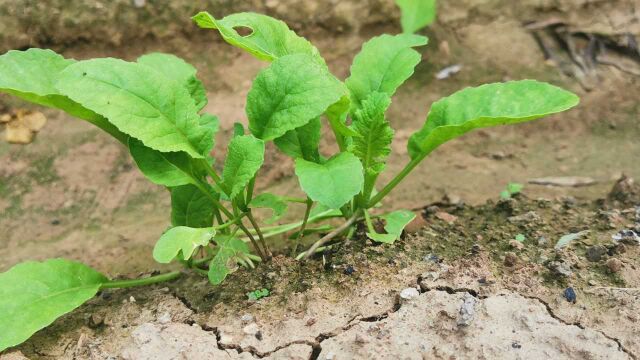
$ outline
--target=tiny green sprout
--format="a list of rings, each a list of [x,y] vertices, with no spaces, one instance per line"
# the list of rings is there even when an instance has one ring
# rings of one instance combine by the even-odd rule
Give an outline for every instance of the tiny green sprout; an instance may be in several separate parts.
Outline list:
[[[183,270],[132,280],[113,280],[83,264],[61,259],[18,264],[0,275],[0,351],[19,344],[60,317],[93,297],[99,290],[148,285],[173,280],[188,272],[203,276],[215,287],[240,268],[248,271],[271,259],[270,239],[292,233],[291,257],[303,261],[354,235],[357,224],[365,223],[369,240],[389,245],[400,239],[405,227],[416,215],[404,209],[385,213],[383,201],[437,147],[475,129],[526,122],[568,110],[579,103],[579,97],[556,86],[532,80],[511,81],[466,88],[431,104],[423,126],[409,138],[407,163],[397,174],[383,177],[395,132],[386,114],[399,87],[412,76],[423,55],[415,49],[427,45],[428,38],[413,33],[434,19],[423,10],[410,13],[417,6],[433,7],[434,1],[397,1],[403,9],[403,35],[380,35],[365,42],[351,64],[349,76],[344,80],[333,76],[317,48],[291,30],[284,22],[261,14],[237,13],[218,19],[203,11],[192,18],[201,28],[214,30],[228,43],[269,64],[255,78],[246,98],[246,118],[235,124],[224,162],[215,163],[212,154],[220,119],[203,111],[208,95],[194,67],[176,56],[156,52],[131,61],[108,58],[81,60],[68,59],[52,51],[40,49],[12,50],[0,57],[0,91],[29,102],[64,111],[105,131],[126,147],[143,175],[151,182],[167,188],[171,198],[171,228],[163,233],[161,228],[152,255],[157,262],[183,265]],[[259,193],[257,185],[269,142],[292,159],[304,198],[292,198],[285,194]],[[320,153],[322,127],[328,128],[339,150],[331,154]],[[303,219],[287,224],[277,223],[292,208],[297,206]],[[298,248],[320,232],[325,234],[299,253]],[[520,184],[510,184],[506,191],[510,196],[522,190]],[[257,299],[270,295],[266,288],[249,294]],[[251,28],[251,36],[239,35],[237,28]],[[261,220],[263,210],[271,214],[268,220]],[[378,178],[392,179],[381,185]]]
[[[509,183],[505,189],[500,194],[500,198],[503,199],[509,199],[515,195],[519,194],[523,189],[525,185],[518,183]]]
[[[264,288],[260,289],[250,292],[247,293],[248,299],[250,301],[256,301],[262,298],[266,297],[270,295],[270,291],[268,289]]]
[[[520,233],[515,236],[515,240],[521,243],[523,243],[524,242],[526,238],[524,234],[523,234]]]

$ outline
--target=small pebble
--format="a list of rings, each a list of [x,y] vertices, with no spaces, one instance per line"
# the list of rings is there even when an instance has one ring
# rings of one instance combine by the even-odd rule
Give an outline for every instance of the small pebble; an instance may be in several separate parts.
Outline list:
[[[136,301],[136,299],[132,296],[130,296],[129,301],[131,303],[135,303]]]
[[[555,275],[570,277],[573,273],[571,269],[571,265],[568,262],[564,261],[550,261],[552,262],[548,263],[547,268],[552,271]]]
[[[407,300],[413,299],[419,296],[419,292],[416,288],[410,287],[411,288],[406,288],[402,290],[400,294],[400,298]]]
[[[475,314],[475,310],[476,298],[469,293],[465,293],[463,300],[463,303],[460,308],[457,323],[458,327],[462,327],[470,325],[474,318]]]
[[[171,316],[167,311],[157,318],[157,321],[161,324],[167,324],[172,321]]]
[[[58,225],[62,222],[58,219],[54,219],[51,221],[51,225]]]
[[[255,338],[259,341],[261,341],[263,338],[262,332],[258,330],[255,334]]]
[[[598,282],[596,280],[592,279],[591,278],[588,282],[588,285],[593,286],[597,286],[598,284]]]
[[[538,238],[538,244],[539,246],[543,246],[547,245],[548,241],[544,236],[542,236]]]
[[[515,240],[510,240],[509,243],[510,247],[517,250],[522,250],[525,246],[522,242]]]
[[[620,271],[622,266],[622,262],[618,259],[616,258],[612,258],[608,260],[607,259],[606,265],[609,271],[613,273],[616,273]]]
[[[510,267],[514,266],[517,262],[518,261],[518,257],[515,253],[511,252],[507,252],[505,255],[504,264],[505,266]]]
[[[564,296],[567,301],[575,304],[577,299],[577,296],[573,288],[571,287],[569,287],[564,290]]]
[[[511,348],[518,349],[522,348],[522,346],[519,342],[515,341],[513,341],[511,346],[513,347]]]
[[[258,325],[255,323],[251,323],[243,328],[243,333],[247,335],[254,335],[254,336],[260,331]]]
[[[306,322],[306,326],[310,326],[314,325],[317,321],[317,319],[315,318],[309,318]]]
[[[250,323],[254,321],[254,317],[250,314],[245,314],[241,317],[241,321],[244,323]]]
[[[593,262],[597,262],[601,261],[603,256],[608,253],[607,252],[607,248],[601,245],[596,245],[588,248],[586,252],[586,257],[589,261]]]

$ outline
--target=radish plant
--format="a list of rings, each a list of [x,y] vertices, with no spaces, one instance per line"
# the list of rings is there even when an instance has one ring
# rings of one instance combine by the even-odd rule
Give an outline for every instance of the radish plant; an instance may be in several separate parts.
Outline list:
[[[202,82],[197,78],[195,68],[175,56],[155,52],[131,62],[110,58],[76,61],[47,50],[10,51],[0,57],[0,90],[33,103],[61,110],[97,126],[127,146],[140,171],[153,183],[167,187],[171,197],[171,228],[160,236],[152,255],[160,263],[176,262],[218,284],[239,265],[250,269],[271,257],[268,238],[292,232],[291,254],[298,259],[306,259],[330,243],[352,236],[356,222],[365,222],[368,236],[374,242],[394,243],[415,214],[402,210],[376,216],[370,212],[424,159],[441,144],[477,128],[525,122],[566,110],[578,104],[578,96],[549,84],[528,80],[490,84],[459,91],[432,104],[425,124],[408,140],[409,163],[388,184],[377,185],[378,176],[384,171],[394,133],[386,114],[396,89],[411,76],[422,55],[413,48],[427,45],[427,37],[412,34],[382,35],[367,41],[354,59],[349,77],[343,82],[332,75],[317,49],[307,40],[295,34],[281,21],[254,13],[238,13],[217,20],[204,11],[193,18],[200,27],[217,31],[225,41],[270,64],[256,76],[245,102],[248,129],[237,123],[223,164],[215,164],[211,155],[219,125],[218,117],[202,112],[208,100]],[[179,278],[182,270],[139,279],[115,281],[81,263],[59,259],[18,264],[0,276],[0,351],[25,341],[35,332],[94,296],[99,290],[147,285]],[[294,159],[296,176],[306,197],[298,198],[269,193],[256,194],[255,186],[265,155],[265,143],[273,141],[279,150]],[[271,209],[273,216],[264,223],[275,223],[291,205],[301,206],[302,219],[296,223],[265,226],[254,217],[254,208]],[[319,149],[322,126],[329,127],[341,151],[336,154],[322,154]],[[319,231],[325,234],[306,250],[298,252],[303,238]],[[336,227],[334,221],[316,228],[309,225],[336,218],[344,218]],[[384,222],[384,231],[376,230],[372,224],[376,217]],[[249,36],[237,33],[238,28],[251,29]]]

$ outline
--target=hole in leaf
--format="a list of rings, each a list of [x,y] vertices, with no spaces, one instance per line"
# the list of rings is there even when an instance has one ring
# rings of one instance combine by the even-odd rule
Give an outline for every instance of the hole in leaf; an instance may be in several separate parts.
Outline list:
[[[249,27],[245,26],[236,26],[232,28],[241,36],[244,37],[251,36],[249,35],[253,34],[253,29]]]

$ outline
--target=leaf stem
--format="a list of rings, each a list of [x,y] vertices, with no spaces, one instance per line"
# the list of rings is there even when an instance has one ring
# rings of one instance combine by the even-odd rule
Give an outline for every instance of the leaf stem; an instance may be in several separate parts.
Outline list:
[[[378,193],[374,197],[370,199],[366,207],[370,208],[374,206],[379,202],[391,191],[421,162],[430,152],[426,152],[418,157],[410,161],[386,186]]]
[[[326,235],[314,243],[311,248],[307,251],[307,255],[304,258],[305,260],[309,258],[318,248],[326,243],[343,232],[356,222],[360,214],[357,211],[353,216],[340,226],[330,233]]]
[[[375,230],[373,226],[369,212],[366,210],[364,210],[364,215],[366,224],[369,231],[370,232],[375,233]]]
[[[261,243],[267,256],[270,256],[270,252],[268,246],[267,246],[263,235],[258,224],[252,214],[251,209],[249,209],[246,213],[246,215],[253,227],[255,229]]]
[[[305,204],[307,203],[307,199],[302,198],[288,197],[282,197],[283,200],[287,202],[289,202]]]
[[[305,235],[303,235],[307,225],[313,203],[313,201],[308,197],[307,196],[306,203],[306,208],[304,217],[299,231],[294,242],[294,245],[291,252],[291,257],[295,257],[297,252],[297,249],[299,245],[301,238]]]
[[[106,282],[101,285],[100,289],[125,288],[144,286],[174,280],[182,275],[182,271],[174,271],[167,273],[158,275],[145,278],[126,280],[119,280]]]
[[[245,204],[249,204],[251,201],[253,197],[253,194],[256,180],[256,176],[254,175],[250,181],[247,187],[247,191]]]

